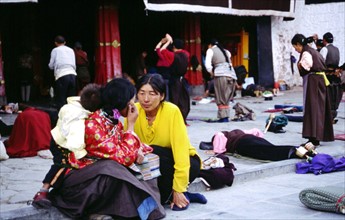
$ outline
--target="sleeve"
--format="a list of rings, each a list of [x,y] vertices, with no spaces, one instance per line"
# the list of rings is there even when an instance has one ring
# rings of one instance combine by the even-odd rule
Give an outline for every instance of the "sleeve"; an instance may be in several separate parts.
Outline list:
[[[168,63],[168,65],[171,65],[173,63],[174,59],[174,52],[172,52],[166,49],[163,49],[161,52],[164,57],[164,58]]]
[[[161,60],[165,58],[163,56],[160,48],[158,48],[157,50],[156,48],[156,53],[159,59],[161,59]]]
[[[171,139],[171,145],[173,156],[175,162],[174,167],[173,190],[179,192],[183,192],[187,191],[187,187],[189,183],[190,158],[189,152],[190,142],[188,137],[187,130],[182,115],[180,111],[176,110],[171,119],[173,123],[170,123]]]
[[[327,47],[323,47],[320,51],[321,56],[324,58],[325,61],[327,56],[328,51]]]
[[[66,143],[66,148],[73,152],[74,152],[76,159],[79,159],[83,157],[88,153],[85,149],[85,143],[84,139],[85,133],[85,121],[84,119],[80,119],[74,121],[70,123],[69,128],[70,132],[68,134],[66,138],[67,142]]]
[[[48,63],[48,67],[52,70],[54,70],[56,55],[56,51],[53,49],[51,53],[49,65]]]
[[[85,123],[85,141],[87,148],[88,154],[91,156],[103,159],[110,159],[118,162],[123,165],[128,166],[135,162],[140,145],[140,141],[134,132],[123,132],[123,127],[121,123],[120,123],[113,128],[112,131],[108,131],[104,125],[100,122],[96,120],[91,120],[87,119]]]
[[[310,71],[311,67],[312,67],[313,63],[312,55],[308,52],[306,51],[302,53],[302,56],[300,60],[300,64],[306,71]]]
[[[213,51],[210,49],[209,48],[206,52],[205,65],[206,68],[209,73],[211,73],[213,68],[212,63]]]

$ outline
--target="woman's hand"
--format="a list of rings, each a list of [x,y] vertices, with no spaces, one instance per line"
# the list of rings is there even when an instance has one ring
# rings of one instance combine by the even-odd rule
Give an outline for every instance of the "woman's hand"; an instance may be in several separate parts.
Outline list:
[[[136,163],[141,164],[143,163],[144,159],[144,154],[141,146],[138,151],[136,162]]]
[[[186,207],[189,203],[188,199],[185,196],[182,192],[177,192],[173,190],[173,200],[171,204],[170,203],[171,210],[175,204],[177,206],[180,208]]]
[[[133,104],[135,103],[130,103],[128,106],[128,110],[127,119],[128,129],[126,130],[130,130],[133,131],[134,129],[134,125],[138,117],[138,111],[135,105]]]

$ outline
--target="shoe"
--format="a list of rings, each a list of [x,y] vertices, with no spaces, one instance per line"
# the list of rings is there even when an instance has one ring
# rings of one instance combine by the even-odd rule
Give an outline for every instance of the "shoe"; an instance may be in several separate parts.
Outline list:
[[[308,140],[308,141],[300,145],[300,146],[305,147],[308,143],[312,143],[310,144],[314,145],[315,148],[320,145],[320,142],[316,140]]]
[[[200,142],[199,147],[199,149],[204,150],[213,150],[213,143],[211,142]]]
[[[315,146],[315,147],[320,145],[320,141],[316,140],[314,140],[310,142]]]
[[[32,206],[34,206],[36,208],[41,209],[39,208],[47,209],[51,207],[52,206],[51,201],[47,198],[48,194],[48,192],[37,192],[34,197],[32,202]]]
[[[181,211],[186,210],[189,206],[189,204],[187,204],[187,206],[181,208],[174,204],[172,208],[173,211]],[[184,193],[184,194],[188,201],[190,201],[189,197]]]
[[[225,117],[227,118],[222,118],[217,121],[217,122],[224,123],[225,122],[229,122],[229,118]]]
[[[189,197],[189,201],[192,203],[197,203],[206,204],[207,202],[207,200],[204,195],[203,195],[199,193],[195,193],[185,192],[184,194],[188,199]]]
[[[282,129],[277,129],[279,130],[275,130],[274,133],[285,133],[286,131]]]

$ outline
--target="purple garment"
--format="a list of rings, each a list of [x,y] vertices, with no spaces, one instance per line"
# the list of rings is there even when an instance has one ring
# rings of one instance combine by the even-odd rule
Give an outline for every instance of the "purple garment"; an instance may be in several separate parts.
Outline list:
[[[301,174],[310,173],[314,173],[315,175],[337,171],[344,171],[345,169],[345,157],[342,157],[337,159],[327,154],[318,154],[313,157],[313,158],[311,162],[301,162],[296,164],[296,173]]]

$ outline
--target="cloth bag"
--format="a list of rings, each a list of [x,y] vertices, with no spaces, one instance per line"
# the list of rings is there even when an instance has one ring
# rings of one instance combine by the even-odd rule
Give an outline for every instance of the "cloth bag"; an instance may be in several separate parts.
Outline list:
[[[283,130],[283,126],[284,127],[288,124],[288,120],[287,116],[283,115],[276,115],[273,119],[268,129],[268,131],[276,133],[281,133],[286,132]],[[269,124],[270,118],[269,116],[266,121],[266,125],[265,127]]]

